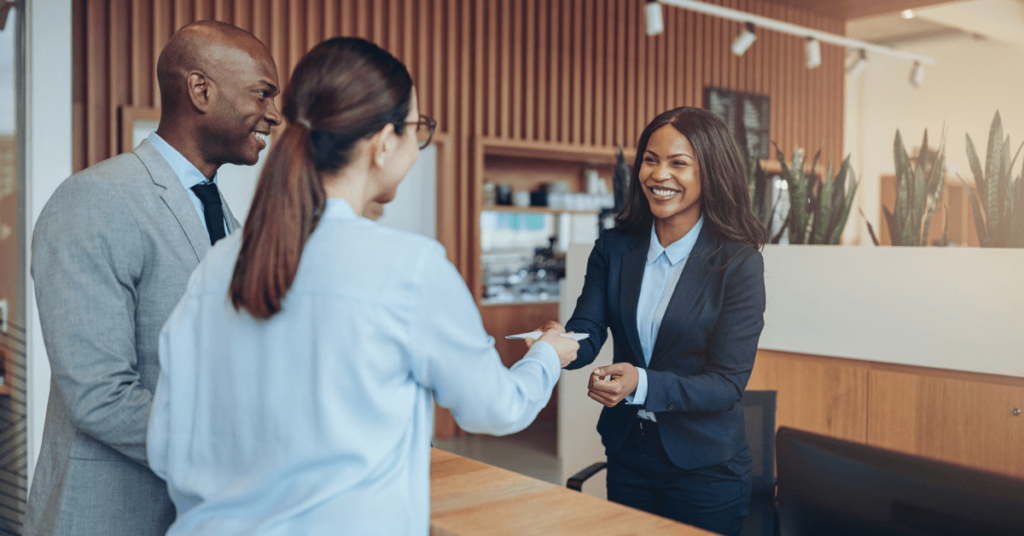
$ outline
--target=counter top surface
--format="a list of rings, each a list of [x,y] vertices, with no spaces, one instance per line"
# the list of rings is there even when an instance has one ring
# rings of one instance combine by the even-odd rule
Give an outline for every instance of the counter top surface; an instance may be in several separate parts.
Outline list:
[[[665,535],[706,536],[713,533],[561,487],[434,448],[431,454],[431,536],[488,534],[535,535]]]

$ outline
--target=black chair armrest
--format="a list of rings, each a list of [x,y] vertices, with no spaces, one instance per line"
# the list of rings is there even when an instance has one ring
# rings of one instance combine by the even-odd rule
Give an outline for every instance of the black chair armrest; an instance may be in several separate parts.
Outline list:
[[[599,462],[593,464],[578,472],[569,478],[567,482],[567,487],[576,491],[581,491],[583,483],[588,479],[606,467],[606,462]]]

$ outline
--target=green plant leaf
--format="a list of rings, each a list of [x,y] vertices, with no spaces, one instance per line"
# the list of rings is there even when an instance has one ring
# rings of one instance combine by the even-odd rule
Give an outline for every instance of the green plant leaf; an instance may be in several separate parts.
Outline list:
[[[904,233],[904,225],[909,219],[909,210],[912,176],[912,171],[908,156],[903,143],[901,132],[897,130],[894,146],[894,158],[897,193],[893,216],[894,216],[895,225],[889,229],[894,238],[893,245],[911,245],[902,240]]]
[[[941,199],[943,190],[945,186],[945,167],[944,140],[939,148],[939,153],[936,160],[932,163],[932,167],[929,171],[929,177],[928,182],[933,185],[930,192],[930,201],[925,213],[924,222],[922,233],[922,245],[927,246],[934,212]]]
[[[814,219],[813,240],[809,240],[809,243],[818,244],[828,244],[827,239],[829,238],[828,227],[832,217],[833,187],[833,161],[830,155],[829,162],[826,174],[822,178],[822,183],[819,191],[818,200],[817,212]]]
[[[880,246],[879,241],[871,224],[864,215],[863,211],[859,207],[859,211],[866,224],[871,238],[875,246]]]
[[[810,223],[809,199],[808,184],[803,168],[803,150],[798,146],[794,151],[794,157],[790,168],[793,179],[789,189],[791,198],[789,243],[794,244],[807,244],[807,228]]]
[[[968,193],[971,201],[973,214],[975,222],[977,236],[979,240],[979,244],[983,247],[985,247],[987,240],[987,230],[985,220],[984,220],[979,202],[974,192],[958,174],[959,179]]]
[[[830,239],[836,226],[843,215],[843,210],[846,205],[847,192],[846,191],[847,184],[846,179],[849,169],[849,155],[843,161],[837,174],[833,182],[832,215],[826,235]]]
[[[1011,197],[1012,176],[1010,156],[1011,147],[1009,137],[1006,137],[1001,148],[1001,162],[999,170],[999,186],[997,204],[999,227],[995,235],[995,247],[1007,247],[1012,221],[1008,211],[1007,202]],[[990,229],[990,241],[992,238]]]
[[[900,241],[900,236],[895,233],[895,216],[887,207],[883,207],[883,212],[885,216],[889,229],[890,233],[891,245],[896,246],[902,245]]]
[[[857,191],[858,183],[855,179],[854,169],[848,166],[849,155],[844,164],[848,171],[850,178],[850,189],[849,193],[845,198],[842,210],[841,215],[833,226],[832,234],[829,240],[829,244],[838,244],[840,238],[845,227]],[[873,236],[873,230],[869,229]]]
[[[979,197],[987,200],[987,193],[986,182],[979,159],[976,152],[975,147],[968,133],[966,136],[966,148],[969,164],[973,174],[976,188],[977,188]]]
[[[999,210],[999,197],[1003,189],[1000,181],[1001,169],[1003,165],[1002,150],[1004,143],[1000,114],[997,110],[990,129],[985,169],[985,177],[988,182],[987,199],[983,200],[986,206],[985,211],[987,219],[987,233],[989,242],[993,242],[999,234],[1000,217]]]
[[[948,226],[949,214],[948,205],[944,205],[944,218],[943,231],[941,239],[941,244],[943,247],[948,246]]]
[[[928,132],[926,128],[923,135],[923,139],[915,168],[913,188],[911,197],[912,209],[911,225],[915,228],[915,245],[922,246],[927,246],[927,232],[920,229],[926,212],[929,179],[928,170],[935,168],[930,161],[928,149]]]

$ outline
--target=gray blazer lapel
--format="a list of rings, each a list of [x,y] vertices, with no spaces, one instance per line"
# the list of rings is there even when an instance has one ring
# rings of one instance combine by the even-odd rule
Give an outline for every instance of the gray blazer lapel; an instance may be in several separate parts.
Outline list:
[[[685,265],[671,297],[663,318],[679,318],[689,313],[695,304],[713,270],[710,257],[717,247],[717,241],[709,235],[708,227],[705,225],[701,230],[696,243]],[[664,329],[667,325],[663,320],[652,351],[651,368],[664,356],[668,348],[672,348],[677,334],[676,330]]]
[[[240,224],[233,215],[222,193],[220,195],[226,223],[227,223],[227,234],[231,235],[230,234],[240,227]]]
[[[173,170],[157,149],[150,144],[148,140],[144,140],[133,152],[143,163],[149,171],[153,181],[156,185],[164,188],[161,197],[176,218],[192,247],[197,259],[201,261],[211,246],[209,237],[190,198]],[[232,216],[229,221],[234,220]]]

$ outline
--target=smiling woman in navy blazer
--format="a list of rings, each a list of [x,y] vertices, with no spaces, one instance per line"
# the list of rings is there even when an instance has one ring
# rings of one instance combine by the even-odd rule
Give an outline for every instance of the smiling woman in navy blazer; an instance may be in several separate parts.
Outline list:
[[[743,163],[723,121],[703,109],[685,107],[660,114],[642,132],[625,205],[614,229],[603,232],[590,256],[583,292],[565,329],[591,335],[581,343],[577,360],[566,368],[579,369],[593,362],[611,329],[614,341],[614,364],[593,370],[588,396],[606,406],[597,425],[608,456],[608,499],[723,534],[738,534],[747,512],[751,489],[751,459],[744,432],[744,417],[739,404],[753,366],[765,308],[762,249],[766,233],[752,213]],[[552,321],[548,327],[562,328]]]

